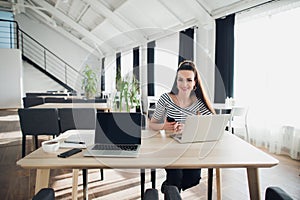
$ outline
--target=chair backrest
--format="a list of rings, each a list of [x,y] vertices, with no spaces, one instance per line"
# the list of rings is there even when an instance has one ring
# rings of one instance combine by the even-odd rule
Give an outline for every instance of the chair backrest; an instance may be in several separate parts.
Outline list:
[[[248,109],[245,107],[232,107],[231,112],[231,116],[234,116],[232,117],[237,116],[246,116],[247,114]]]
[[[232,107],[231,112],[230,111],[231,117],[229,123],[230,124],[234,119],[239,118],[245,122],[242,123],[246,123],[248,111],[248,108],[246,107]]]
[[[72,98],[72,103],[87,103],[87,100],[86,99],[82,99],[78,98],[80,99],[75,98],[73,100]]]
[[[230,114],[231,115],[231,119],[233,119],[235,117],[245,117],[246,119],[248,112],[248,108],[244,107],[232,107]]]
[[[273,186],[269,186],[266,190],[265,196],[265,200],[293,200],[293,199],[289,194],[279,187]]]
[[[23,104],[24,108],[26,108],[42,104],[44,104],[44,98],[40,97],[37,97],[34,96],[30,97],[23,97]]]
[[[96,109],[94,108],[59,108],[58,111],[59,115],[61,132],[65,132],[66,130],[77,129],[95,129],[96,125]]]
[[[46,97],[45,99],[45,103],[66,103],[66,101],[64,97]]]
[[[59,135],[60,133],[59,123],[58,118],[58,114],[57,109],[53,108],[27,108],[23,109],[18,109],[18,112],[20,120],[20,124],[23,136],[24,135]]]
[[[152,108],[150,109],[155,109],[156,107],[156,103],[157,105],[158,99],[157,98],[152,96],[148,96],[147,99],[147,109]]]

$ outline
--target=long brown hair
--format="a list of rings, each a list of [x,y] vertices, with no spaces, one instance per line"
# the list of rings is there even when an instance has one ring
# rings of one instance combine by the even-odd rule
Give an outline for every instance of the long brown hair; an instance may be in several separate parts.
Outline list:
[[[177,81],[178,71],[185,70],[193,71],[193,72],[195,75],[194,79],[195,83],[194,93],[191,93],[191,95],[194,95],[198,98],[196,99],[202,100],[208,109],[213,113],[215,113],[215,110],[214,110],[210,101],[203,87],[202,86],[202,82],[200,76],[196,67],[193,61],[187,60],[185,60],[179,64],[176,74],[175,80],[173,84],[172,90],[169,92],[174,95],[178,94]]]

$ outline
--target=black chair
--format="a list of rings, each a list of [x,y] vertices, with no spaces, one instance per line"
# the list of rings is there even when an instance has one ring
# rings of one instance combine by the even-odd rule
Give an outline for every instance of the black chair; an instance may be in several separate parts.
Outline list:
[[[266,189],[265,198],[265,200],[293,200],[289,195],[288,193],[287,193],[279,187],[273,186],[271,186]],[[180,200],[182,199],[178,190],[176,186],[166,186],[164,194],[164,199],[167,200]],[[146,200],[159,200],[158,193],[159,192],[155,189],[154,189],[150,188],[152,189],[147,189],[146,191],[143,199]]]
[[[87,100],[85,99],[78,98],[74,98],[73,100],[72,98],[72,103],[87,103]]]
[[[95,99],[95,103],[107,103],[107,99],[103,99],[103,98],[96,97]]]
[[[53,108],[27,108],[23,109],[18,109],[18,114],[20,119],[20,123],[22,134],[22,157],[24,157],[26,152],[26,137],[27,135],[31,135],[35,137],[35,149],[39,148],[38,147],[38,135],[52,135],[53,137],[57,136],[61,133],[60,132],[57,109]]]
[[[32,199],[33,200],[55,200],[55,194],[53,189],[51,188],[44,188],[42,189],[35,195],[34,196]]]
[[[34,96],[30,97],[24,97],[22,98],[23,102],[23,104],[24,108],[28,108],[34,106],[44,104],[44,98],[40,97],[37,97]]]
[[[95,130],[96,124],[96,112],[97,112],[95,108],[60,108],[58,110],[60,122],[60,126],[61,130],[62,133],[68,130],[77,129],[82,129]],[[83,183],[84,193],[87,193],[87,169],[83,169]],[[100,169],[100,176],[101,176],[100,180],[104,180],[104,174],[103,169]],[[77,177],[72,177],[75,178]]]
[[[288,193],[287,193],[282,189],[278,187],[274,186],[271,186],[266,189],[265,198],[265,200],[293,200],[289,195]]]
[[[61,132],[64,132],[68,130],[75,129],[83,129],[94,130],[96,126],[96,109],[94,108],[58,108],[58,113],[60,121],[60,126]]]
[[[45,103],[66,103],[66,101],[64,97],[46,97],[45,99]]]

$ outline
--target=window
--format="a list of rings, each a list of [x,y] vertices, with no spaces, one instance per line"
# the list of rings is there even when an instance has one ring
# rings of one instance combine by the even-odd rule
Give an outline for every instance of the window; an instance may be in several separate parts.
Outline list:
[[[258,145],[264,145],[274,152],[282,153],[284,147],[289,148],[288,153],[292,152],[293,142],[300,141],[300,135],[295,134],[300,128],[300,119],[298,114],[300,113],[300,96],[299,91],[300,79],[299,74],[300,58],[299,60],[300,32],[299,20],[300,18],[300,8],[297,8],[271,15],[256,17],[250,20],[236,20],[235,29],[235,65],[234,96],[238,104],[249,106],[248,125],[249,123],[249,132],[251,140]],[[286,126],[293,127],[295,132],[290,134],[292,138],[288,142],[283,139],[287,137],[285,130]],[[293,155],[300,159],[299,146],[298,144],[298,153]]]
[[[14,48],[16,45],[15,36],[16,38],[15,31],[15,23],[4,21],[0,21],[0,48]],[[0,11],[0,19],[10,20],[14,20],[13,18],[13,14],[10,12],[8,12]]]

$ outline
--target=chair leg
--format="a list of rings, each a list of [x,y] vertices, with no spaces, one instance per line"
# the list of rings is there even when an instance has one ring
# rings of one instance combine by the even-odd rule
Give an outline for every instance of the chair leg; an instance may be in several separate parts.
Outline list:
[[[82,169],[83,185],[83,199],[88,199],[88,170],[86,169]]]
[[[141,189],[141,199],[143,200],[144,196],[145,186],[145,169],[140,169],[140,175]]]
[[[208,168],[208,185],[207,198],[208,200],[212,200],[212,191],[213,177],[213,168]]]
[[[23,135],[22,138],[22,158],[25,157],[26,151],[26,135]]]
[[[104,180],[104,173],[103,169],[100,169],[100,181]]]
[[[248,129],[247,125],[245,125],[246,135],[246,139],[250,144],[249,132],[248,134]]]
[[[151,169],[151,176],[152,188],[155,189],[156,185],[156,169]]]
[[[38,136],[36,135],[34,136],[35,142],[35,149],[38,149]]]

